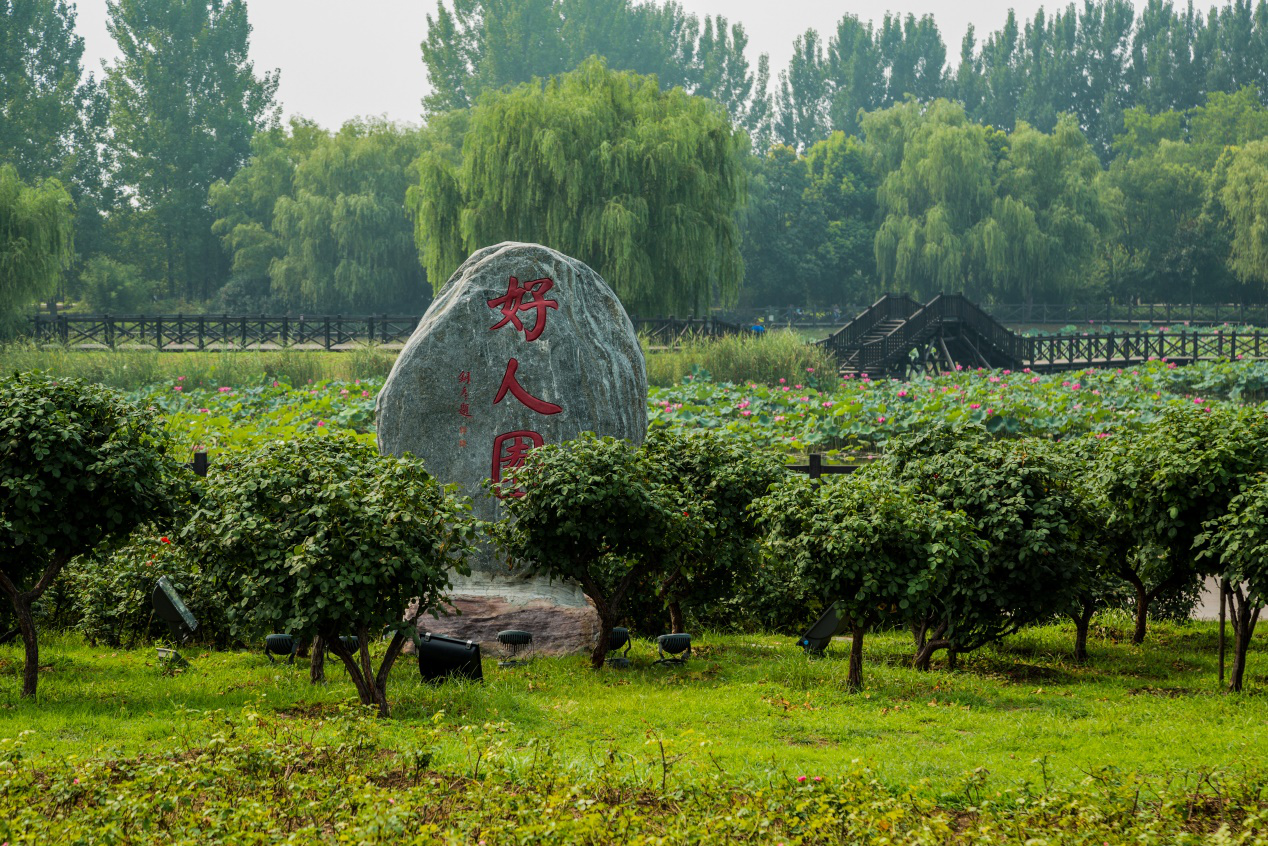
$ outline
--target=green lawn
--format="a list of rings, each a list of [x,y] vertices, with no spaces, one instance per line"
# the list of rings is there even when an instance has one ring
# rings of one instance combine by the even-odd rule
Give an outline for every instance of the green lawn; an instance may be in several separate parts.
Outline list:
[[[807,659],[782,636],[699,636],[694,659],[684,668],[651,667],[653,645],[638,642],[634,669],[592,672],[581,659],[537,659],[527,669],[499,670],[493,656],[486,656],[484,685],[452,684],[435,689],[420,683],[413,660],[397,665],[389,692],[396,712],[385,730],[405,744],[442,711],[438,761],[460,768],[470,751],[460,727],[504,722],[501,741],[514,749],[545,743],[572,767],[587,768],[606,755],[641,755],[649,739],[667,741],[684,757],[680,767],[748,775],[775,769],[794,774],[831,774],[858,758],[893,788],[927,781],[935,792],[954,790],[979,766],[1003,784],[1039,779],[1042,759],[1053,783],[1074,785],[1091,769],[1107,766],[1154,776],[1254,763],[1268,742],[1268,702],[1262,648],[1252,651],[1248,694],[1223,695],[1215,679],[1215,630],[1213,624],[1156,625],[1141,648],[1126,643],[1126,620],[1109,617],[1092,640],[1093,662],[1084,668],[1070,661],[1070,626],[1035,628],[963,659],[959,670],[921,673],[907,667],[908,637],[898,633],[869,636],[863,694],[846,693],[845,647],[835,645],[826,659]],[[271,665],[258,653],[188,653],[193,667],[176,677],[160,675],[153,650],[117,651],[87,646],[71,635],[46,639],[39,702],[17,699],[21,651],[12,644],[0,649],[0,739],[28,730],[26,753],[57,759],[69,754],[119,756],[162,749],[174,734],[192,742],[216,725],[189,713],[254,707],[301,721],[327,716],[354,693],[337,661],[324,688],[308,685],[306,666]]]
[[[865,693],[845,692],[846,662],[839,644],[826,659],[808,660],[783,637],[703,635],[688,667],[653,667],[650,643],[636,644],[634,669],[593,672],[579,659],[537,659],[527,668],[504,671],[486,657],[484,684],[421,685],[410,662],[399,664],[391,687],[395,718],[381,721],[352,704],[352,687],[336,665],[326,686],[309,686],[306,666],[271,665],[260,654],[187,651],[193,667],[175,677],[161,674],[150,649],[129,652],[89,647],[72,635],[46,639],[39,702],[18,701],[19,650],[0,647],[0,844],[161,844],[165,846],[224,844],[753,844],[1061,844],[1161,846],[1268,842],[1268,768],[1261,763],[1268,727],[1264,649],[1252,649],[1251,691],[1236,697],[1219,692],[1214,676],[1214,625],[1156,625],[1143,648],[1126,644],[1127,617],[1107,614],[1094,629],[1091,666],[1070,662],[1070,626],[1039,627],[963,659],[959,670],[918,673],[906,666],[907,638],[899,633],[868,636]]]

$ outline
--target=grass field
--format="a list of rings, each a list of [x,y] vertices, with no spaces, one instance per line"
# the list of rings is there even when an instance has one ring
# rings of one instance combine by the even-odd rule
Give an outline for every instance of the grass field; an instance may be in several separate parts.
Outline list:
[[[1007,785],[1041,778],[1040,760],[1053,784],[1073,785],[1094,768],[1109,766],[1155,778],[1256,764],[1268,740],[1267,671],[1259,644],[1253,648],[1251,692],[1241,697],[1221,694],[1215,678],[1215,633],[1213,624],[1157,625],[1140,648],[1127,643],[1127,618],[1108,613],[1095,628],[1092,664],[1080,667],[1070,660],[1072,629],[1068,626],[1037,627],[963,659],[959,670],[921,673],[908,668],[909,640],[900,633],[869,636],[865,692],[846,693],[844,647],[822,660],[809,660],[784,637],[703,635],[696,640],[696,656],[684,669],[649,666],[655,647],[639,643],[633,670],[592,672],[581,659],[537,659],[527,670],[498,670],[493,656],[486,656],[484,685],[424,686],[411,662],[398,664],[389,693],[396,705],[387,732],[405,743],[442,711],[438,761],[460,770],[471,762],[462,726],[506,723],[498,738],[512,749],[547,743],[571,768],[592,768],[607,754],[640,755],[649,738],[666,741],[685,756],[682,767],[750,776],[773,769],[793,774],[827,775],[859,758],[893,788],[923,783],[938,793],[955,790],[980,766]],[[327,715],[355,694],[337,662],[326,687],[308,685],[306,668],[269,664],[260,653],[191,653],[193,668],[175,677],[160,675],[153,650],[119,651],[91,647],[68,635],[45,639],[39,703],[17,700],[21,652],[12,645],[0,649],[0,737],[14,738],[27,730],[27,753],[57,759],[69,754],[128,755],[161,749],[173,735],[196,736],[209,728],[189,713],[254,707],[302,721]]]

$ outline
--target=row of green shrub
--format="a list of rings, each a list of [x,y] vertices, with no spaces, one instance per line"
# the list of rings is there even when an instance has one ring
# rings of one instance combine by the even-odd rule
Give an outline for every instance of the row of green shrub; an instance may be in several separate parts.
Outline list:
[[[709,431],[654,430],[643,445],[593,436],[535,449],[499,491],[510,519],[482,525],[416,461],[380,456],[371,445],[340,436],[274,442],[233,456],[204,483],[170,458],[155,409],[132,406],[115,393],[73,381],[20,375],[0,385],[0,441],[8,451],[0,482],[6,543],[0,553],[0,584],[11,597],[29,647],[34,641],[31,606],[76,556],[90,557],[67,582],[88,635],[125,643],[153,633],[144,609],[145,582],[166,568],[208,612],[212,632],[247,639],[275,630],[324,641],[346,665],[363,701],[387,713],[386,680],[413,627],[400,614],[416,598],[419,613],[441,607],[451,572],[462,572],[477,533],[485,533],[514,567],[577,580],[595,602],[606,633],[633,609],[666,608],[677,631],[688,613],[712,626],[718,609],[738,597],[754,599],[743,614],[768,618],[782,607],[816,610],[839,601],[852,636],[851,684],[861,686],[864,634],[874,626],[910,626],[918,668],[943,649],[953,657],[1058,614],[1077,623],[1076,656],[1086,658],[1087,625],[1096,610],[1132,597],[1137,609],[1136,643],[1144,639],[1149,607],[1162,596],[1209,574],[1228,580],[1235,637],[1232,688],[1242,687],[1247,648],[1268,579],[1268,421],[1260,410],[1203,406],[1171,410],[1130,439],[1099,436],[1062,440],[995,437],[982,428],[932,426],[920,435],[893,439],[883,458],[862,471],[821,483],[785,471],[777,457],[740,438]],[[368,644],[386,628],[395,634],[374,671]],[[363,647],[355,655],[335,636],[356,633]],[[592,661],[601,667],[608,638],[599,638]],[[33,693],[37,679],[29,663],[23,691]],[[100,566],[101,559],[131,535],[131,542]]]

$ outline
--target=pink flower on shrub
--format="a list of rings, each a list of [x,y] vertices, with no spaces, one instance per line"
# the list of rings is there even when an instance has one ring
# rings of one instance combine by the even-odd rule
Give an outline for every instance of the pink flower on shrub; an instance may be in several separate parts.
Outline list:
[[[161,536],[159,539],[160,542],[164,544],[170,544],[171,542],[168,536]]]

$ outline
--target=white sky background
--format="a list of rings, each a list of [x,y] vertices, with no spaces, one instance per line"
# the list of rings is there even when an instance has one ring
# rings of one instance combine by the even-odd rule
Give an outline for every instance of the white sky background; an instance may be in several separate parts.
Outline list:
[[[355,116],[384,115],[399,122],[420,123],[421,99],[428,89],[419,47],[426,30],[426,15],[435,11],[437,0],[248,0],[252,26],[251,55],[257,71],[281,69],[278,97],[286,115],[305,115],[332,129]],[[974,25],[979,40],[1002,25],[1011,6],[1021,19],[1031,17],[1037,8],[1061,9],[1067,2],[1043,3],[1038,0],[972,0],[968,2],[935,2],[931,0],[834,0],[679,0],[686,10],[699,16],[720,14],[743,23],[749,36],[749,60],[755,71],[759,53],[771,54],[772,82],[787,64],[795,37],[813,26],[827,40],[839,19],[848,12],[879,22],[885,11],[935,15],[953,68],[958,61],[960,43],[970,22]],[[85,69],[100,73],[102,60],[112,60],[117,52],[106,27],[106,0],[78,0],[78,29],[85,42]],[[1133,0],[1139,9],[1145,0]]]

